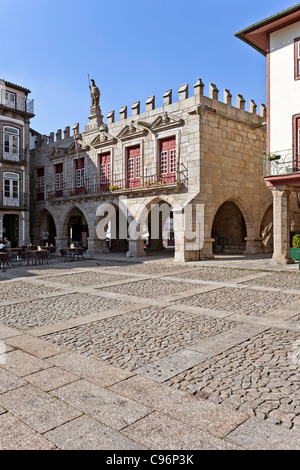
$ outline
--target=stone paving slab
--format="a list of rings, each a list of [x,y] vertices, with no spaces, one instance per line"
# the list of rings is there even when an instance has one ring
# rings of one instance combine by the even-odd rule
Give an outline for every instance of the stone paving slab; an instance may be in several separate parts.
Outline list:
[[[104,424],[116,430],[120,430],[149,414],[152,410],[144,405],[140,404],[129,399],[121,396],[112,391],[99,386],[85,380],[81,380],[52,391],[52,394],[59,397],[66,403],[76,408],[81,410],[85,413]]]
[[[6,413],[0,416],[0,428],[6,431],[0,433],[0,451],[3,450],[55,450],[55,445],[43,436],[33,430],[10,413]]]
[[[26,376],[26,381],[34,385],[44,391],[50,391],[76,381],[80,380],[80,377],[75,375],[60,368],[53,366],[48,369]]]
[[[60,450],[107,450],[130,451],[145,450],[146,448],[120,433],[104,425],[98,421],[88,416],[83,416],[74,420],[46,433],[45,432],[45,437],[55,444]]]
[[[240,450],[240,447],[224,440],[215,437],[201,430],[186,425],[175,419],[157,412],[154,412],[125,429],[122,433],[130,438],[141,443],[150,449],[161,450],[224,450]]]
[[[224,406],[216,405],[205,400],[193,398],[193,396],[177,390],[168,389],[164,386],[146,378],[137,376],[127,380],[110,388],[111,390],[149,406],[164,414],[177,420],[186,425],[200,429],[220,438],[225,436],[239,425],[249,418],[249,414],[237,412]]]
[[[62,424],[82,415],[82,412],[70,406],[45,392],[30,384],[14,390],[0,395],[0,405],[19,418],[21,421],[29,426],[37,432],[44,433]]]
[[[50,367],[46,362],[40,359],[20,350],[15,350],[5,355],[5,362],[2,366],[8,370],[18,375],[18,376],[23,377],[27,375]]]
[[[102,361],[93,359],[71,352],[68,352],[49,358],[48,362],[94,383],[98,384],[103,387],[107,387],[113,384],[126,379],[132,375],[132,374],[123,370],[107,364]]]
[[[24,334],[25,335],[15,336],[11,338],[6,338],[5,343],[16,348],[17,348],[38,358],[43,359],[59,354],[62,350],[62,348],[56,346],[50,343],[44,341],[37,338],[33,338],[32,336]]]
[[[139,368],[134,371],[136,373],[155,380],[162,382],[176,375],[184,370],[188,369],[206,360],[208,357],[207,355],[192,351],[188,350],[183,350],[169,355],[165,357],[160,360],[154,361],[145,366]]]
[[[5,370],[4,368],[0,366],[0,394],[20,387],[27,384],[27,381],[18,376],[9,370]]]
[[[255,418],[251,418],[226,436],[226,440],[237,445],[249,450],[299,450],[300,446],[300,432],[291,430],[277,426]]]

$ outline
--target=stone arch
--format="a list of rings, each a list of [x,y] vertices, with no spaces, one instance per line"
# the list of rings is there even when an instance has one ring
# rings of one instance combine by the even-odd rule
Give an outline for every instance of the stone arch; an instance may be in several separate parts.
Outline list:
[[[78,204],[73,204],[72,206],[67,208],[64,213],[60,220],[62,221],[59,230],[60,237],[65,238],[68,244],[71,243],[75,243],[87,248],[87,239],[88,239],[91,226],[91,222],[89,217],[83,207]]]
[[[235,200],[227,200],[221,204],[215,212],[214,216],[211,223],[211,237],[215,239],[214,246],[214,252],[231,252],[242,253],[246,247],[246,243],[245,239],[249,231],[249,226],[252,222],[251,217],[247,216],[240,203]]]
[[[36,215],[32,229],[32,238],[34,244],[42,244],[42,233],[45,228],[49,233],[49,243],[55,245],[55,239],[57,235],[57,223],[55,219],[55,214],[50,210],[52,209],[44,208]]]

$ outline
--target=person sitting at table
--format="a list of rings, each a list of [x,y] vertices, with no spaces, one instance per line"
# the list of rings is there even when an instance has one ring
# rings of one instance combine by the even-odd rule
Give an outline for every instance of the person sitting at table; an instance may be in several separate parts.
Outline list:
[[[0,240],[0,251],[4,249],[5,247],[4,242],[3,244]]]
[[[5,248],[11,248],[11,243],[6,236],[4,239],[4,244]]]

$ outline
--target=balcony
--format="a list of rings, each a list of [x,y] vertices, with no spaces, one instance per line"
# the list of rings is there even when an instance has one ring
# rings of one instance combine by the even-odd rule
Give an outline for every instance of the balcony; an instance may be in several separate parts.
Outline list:
[[[13,197],[12,194],[10,197],[6,197],[2,192],[0,195],[0,208],[4,210],[7,209],[28,210],[29,208],[29,197],[28,193],[20,193],[17,197]]]
[[[300,155],[295,157],[293,149],[289,149],[276,152],[268,153],[264,153],[263,166],[263,175],[267,186],[270,187],[282,186],[286,185],[289,186],[300,187]]]
[[[2,162],[15,163],[22,163],[22,164],[26,163],[27,150],[19,149],[17,152],[13,151],[5,152],[4,149],[0,149],[0,161]]]
[[[14,110],[33,115],[34,113],[34,100],[30,100],[26,99],[22,96],[14,95],[14,99],[11,98],[11,93],[9,97],[5,94],[5,90],[2,90],[2,92],[0,95],[0,105]]]
[[[108,182],[102,181],[98,178],[85,178],[80,187],[76,187],[75,183],[64,183],[63,189],[47,188],[45,199],[50,200],[89,197],[110,196],[112,193],[125,195],[130,194],[142,195],[148,192],[154,192],[158,193],[163,190],[177,190],[187,185],[187,172],[186,171],[177,172],[171,175],[155,175],[128,180],[117,177]],[[37,193],[36,200],[41,200],[40,194],[45,194],[43,193]]]
[[[300,172],[300,166],[299,157],[295,158],[292,148],[287,150],[284,150],[267,154],[268,153],[264,153],[264,166],[263,164],[264,172],[264,177],[274,176],[289,175],[296,172]]]

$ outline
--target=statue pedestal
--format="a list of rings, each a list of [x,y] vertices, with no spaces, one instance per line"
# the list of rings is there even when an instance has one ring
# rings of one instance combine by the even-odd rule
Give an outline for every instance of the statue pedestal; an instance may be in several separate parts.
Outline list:
[[[103,115],[101,114],[101,110],[99,106],[95,107],[91,107],[90,110],[90,114],[89,118],[90,122],[85,128],[86,131],[88,131],[96,129],[100,127],[103,123]]]

